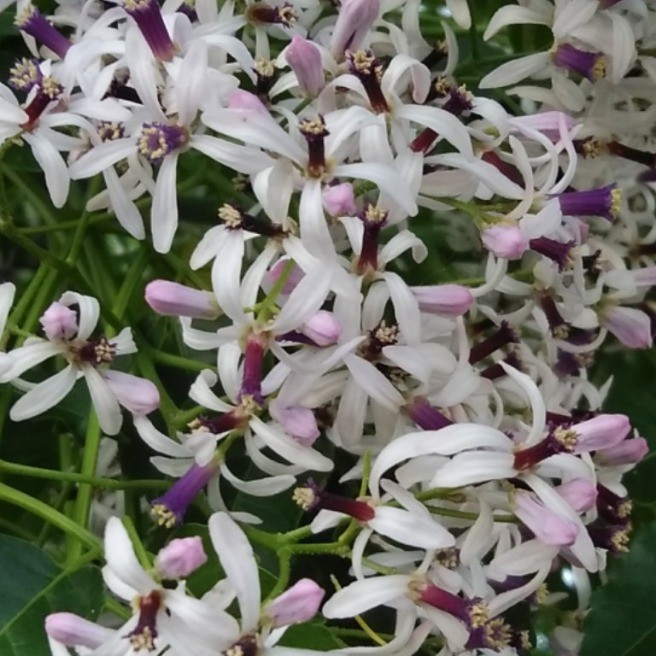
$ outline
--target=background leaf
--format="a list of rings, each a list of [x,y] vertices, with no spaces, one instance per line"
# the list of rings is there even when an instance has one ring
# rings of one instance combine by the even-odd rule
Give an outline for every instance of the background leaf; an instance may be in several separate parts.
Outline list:
[[[44,619],[49,613],[66,611],[76,613],[92,620],[97,618],[103,604],[103,586],[100,571],[96,566],[88,565],[72,572],[63,571],[41,550],[28,542],[6,535],[0,535],[0,569],[2,573],[0,580],[0,655],[5,656],[51,656],[44,629]]]
[[[656,606],[653,595],[656,578],[656,526],[652,524],[641,530],[632,544],[630,553],[616,561],[610,572],[608,583],[593,594],[591,611],[586,620],[584,627],[585,636],[580,656],[651,656],[656,653]]]

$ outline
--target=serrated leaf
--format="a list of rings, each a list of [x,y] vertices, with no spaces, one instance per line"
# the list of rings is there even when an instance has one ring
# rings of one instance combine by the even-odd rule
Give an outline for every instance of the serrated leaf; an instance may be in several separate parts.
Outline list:
[[[0,535],[0,615],[0,655],[5,656],[51,656],[43,627],[45,618],[50,613],[66,611],[76,613],[89,619],[96,619],[103,604],[103,585],[100,571],[96,566],[88,565],[72,572],[62,570],[41,550],[25,541],[5,535]]]
[[[652,656],[656,651],[656,606],[653,599],[654,583],[656,577],[656,524],[652,523],[641,530],[632,544],[630,553],[623,557],[611,568],[608,583],[594,593],[591,604],[592,609],[584,625],[584,640],[580,656],[599,656],[607,654],[614,656]]]

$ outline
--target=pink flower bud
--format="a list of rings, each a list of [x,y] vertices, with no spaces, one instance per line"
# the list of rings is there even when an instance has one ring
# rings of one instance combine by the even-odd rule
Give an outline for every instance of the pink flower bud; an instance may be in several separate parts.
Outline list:
[[[306,336],[319,346],[328,346],[336,343],[342,332],[342,326],[331,312],[320,310],[305,323],[300,330]]]
[[[641,437],[631,439],[627,439],[610,448],[598,451],[595,455],[595,460],[599,465],[606,466],[610,466],[633,465],[640,461],[649,451],[649,447],[647,441]]]
[[[353,188],[350,183],[343,183],[326,187],[322,194],[323,204],[327,212],[332,216],[351,216],[356,214],[357,210],[355,203]]]
[[[284,430],[303,446],[311,446],[319,436],[320,432],[313,412],[308,408],[299,405],[285,406],[276,399],[269,405],[269,411],[272,417],[282,426]]]
[[[70,339],[76,335],[78,330],[78,323],[77,314],[67,306],[57,302],[53,302],[44,313],[39,320],[48,339],[54,341],[66,340]]]
[[[163,280],[154,280],[145,287],[145,300],[152,309],[159,314],[166,316],[182,316],[196,318],[215,318],[220,315],[220,310],[213,295],[208,292],[195,289],[175,282]]]
[[[597,496],[597,491],[595,485],[585,478],[578,478],[560,485],[555,488],[558,494],[565,499],[574,510],[578,512],[584,512],[595,506]]]
[[[635,282],[638,287],[650,287],[656,285],[656,266],[647,266],[649,267],[639,268],[631,271]]]
[[[473,297],[470,290],[463,286],[455,284],[446,284],[442,285],[437,285],[414,287],[409,288],[417,300],[421,311],[429,313],[441,314],[451,316],[460,316],[469,310],[473,302]]]
[[[264,610],[264,615],[270,619],[273,627],[286,626],[311,620],[317,612],[325,593],[324,589],[310,579],[301,579],[288,590],[271,601]]]
[[[325,83],[325,79],[320,51],[313,43],[295,34],[291,42],[285,53],[286,60],[296,75],[300,89],[309,97],[316,97],[323,88]]]
[[[257,96],[249,92],[240,89],[236,89],[230,93],[228,100],[228,105],[230,109],[247,110],[253,111],[268,118],[271,118],[270,112]]]
[[[575,434],[576,441],[570,450],[574,453],[580,453],[613,447],[623,441],[632,428],[628,416],[621,414],[601,414],[590,419],[574,425],[567,429],[567,433]]]
[[[155,560],[155,567],[162,578],[169,580],[175,580],[187,577],[191,573],[201,566],[208,560],[204,550],[201,538],[197,536],[185,538],[174,539],[159,552]]]
[[[380,0],[343,0],[330,42],[330,51],[337,57],[343,55],[346,50],[355,51],[359,48],[378,16],[380,9]]]
[[[279,279],[290,260],[287,258],[281,258],[265,274],[262,286],[267,293]],[[284,282],[281,292],[282,295],[289,295],[301,281],[305,274],[301,268],[294,264],[291,271]]]
[[[518,227],[497,225],[486,229],[481,233],[482,242],[486,249],[498,257],[511,260],[520,258],[528,248],[529,244]]]
[[[652,344],[651,322],[648,315],[642,311],[634,308],[615,306],[605,311],[600,319],[602,325],[606,328],[620,341],[629,348],[650,348]]]
[[[155,410],[159,407],[159,393],[157,387],[150,381],[127,373],[116,371],[105,371],[103,376],[120,405],[124,407],[134,415],[146,415]]]
[[[48,636],[52,639],[66,646],[85,647],[91,649],[95,649],[114,635],[113,631],[69,612],[60,612],[47,615],[45,622],[45,629]]]
[[[563,517],[543,504],[530,492],[519,490],[515,496],[515,514],[535,535],[539,540],[548,545],[557,546],[567,546],[575,543],[579,530],[577,524]]]

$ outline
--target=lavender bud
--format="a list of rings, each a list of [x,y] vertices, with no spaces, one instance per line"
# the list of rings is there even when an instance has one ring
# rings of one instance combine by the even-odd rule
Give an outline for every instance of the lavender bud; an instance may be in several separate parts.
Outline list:
[[[152,309],[159,314],[166,316],[182,316],[196,318],[216,318],[221,313],[214,297],[211,293],[195,289],[175,282],[163,280],[154,280],[147,285],[145,291],[145,300]]]
[[[207,561],[207,557],[204,551],[202,541],[199,536],[184,538],[174,539],[159,552],[155,560],[155,567],[163,579],[174,580],[184,578],[201,566]]]

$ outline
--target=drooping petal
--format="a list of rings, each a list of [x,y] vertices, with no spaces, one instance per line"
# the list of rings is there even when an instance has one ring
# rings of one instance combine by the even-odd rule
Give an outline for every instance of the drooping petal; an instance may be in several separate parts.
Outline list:
[[[256,563],[251,545],[241,529],[227,513],[220,512],[211,516],[208,523],[211,539],[222,566],[235,591],[241,615],[241,627],[242,633],[247,633],[252,631],[256,628],[259,616],[260,598],[260,585]]]

